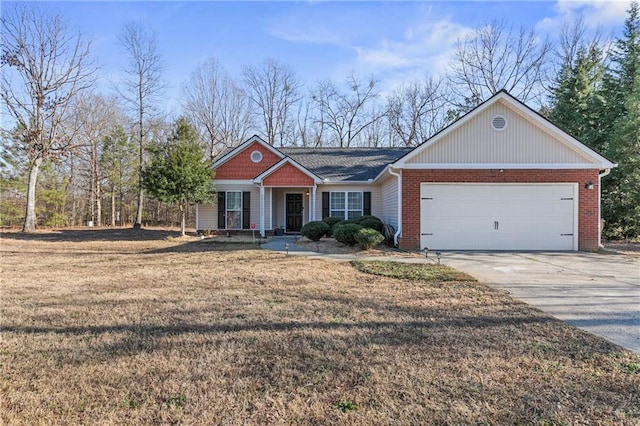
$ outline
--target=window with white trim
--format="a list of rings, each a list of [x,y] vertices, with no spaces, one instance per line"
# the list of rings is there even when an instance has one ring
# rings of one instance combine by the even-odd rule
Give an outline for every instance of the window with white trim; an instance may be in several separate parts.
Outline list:
[[[226,191],[226,229],[242,229],[242,191]]]
[[[331,192],[330,197],[329,210],[330,216],[342,219],[351,219],[363,216],[363,191],[353,192],[346,191],[344,192]]]

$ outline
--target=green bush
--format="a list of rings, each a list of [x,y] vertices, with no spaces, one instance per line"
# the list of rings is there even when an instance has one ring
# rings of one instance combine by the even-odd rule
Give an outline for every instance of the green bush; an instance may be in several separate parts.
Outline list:
[[[321,220],[329,225],[329,230],[328,230],[326,235],[327,237],[331,237],[333,228],[335,225],[342,222],[342,219],[335,217],[326,217]]]
[[[351,246],[357,243],[355,236],[357,232],[364,228],[360,225],[352,223],[340,223],[335,225],[332,231],[334,237],[337,241]]]
[[[381,243],[384,239],[383,235],[375,229],[365,228],[361,228],[355,235],[355,239],[363,250],[368,250],[376,246]]]
[[[330,226],[324,221],[313,221],[305,224],[301,229],[301,235],[313,241],[318,241],[324,236],[331,230]]]
[[[367,228],[375,230],[381,233],[383,229],[383,225],[384,226],[382,221],[376,217],[371,216],[359,222],[359,224],[365,228]]]

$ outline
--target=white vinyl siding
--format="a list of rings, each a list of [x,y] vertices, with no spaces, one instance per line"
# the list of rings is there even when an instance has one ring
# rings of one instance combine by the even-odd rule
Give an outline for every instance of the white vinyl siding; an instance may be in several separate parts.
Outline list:
[[[396,176],[390,176],[383,181],[381,185],[381,212],[379,217],[383,222],[391,224],[397,231],[398,227],[398,184]]]
[[[197,210],[197,220],[196,229],[200,231],[211,230],[217,229],[217,205],[213,203],[209,204],[200,204],[196,206]]]
[[[215,188],[217,192],[221,192],[236,191],[241,193],[246,191],[250,191],[250,223],[255,223],[259,228],[260,214],[260,194],[259,187],[250,182],[243,184],[229,184],[222,181],[215,181]],[[218,210],[217,202],[210,204],[204,204],[198,205],[198,222],[197,226],[198,230],[218,229]],[[269,188],[265,188],[265,226],[268,227],[270,219],[270,203]],[[240,228],[242,224],[240,221]]]
[[[530,120],[500,101],[488,108],[470,121],[444,136],[432,145],[426,146],[406,163],[410,164],[596,164],[594,160],[588,158]],[[500,131],[494,130],[491,125],[492,118],[499,115],[507,120],[506,128]]]

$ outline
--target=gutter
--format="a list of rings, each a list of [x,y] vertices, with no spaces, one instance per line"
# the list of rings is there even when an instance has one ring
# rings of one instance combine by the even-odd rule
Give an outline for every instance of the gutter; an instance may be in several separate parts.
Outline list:
[[[598,227],[598,248],[604,248],[601,240],[602,234],[602,229],[601,225],[602,217],[601,206],[602,200],[601,202],[602,187],[601,182],[603,177],[609,176],[611,169],[605,169],[604,172],[598,174],[598,189],[599,193],[598,196],[598,216],[599,220]]]
[[[397,190],[398,202],[398,228],[394,236],[394,244],[397,248],[398,244],[398,237],[400,236],[402,228],[402,183],[401,174],[393,171],[390,167],[388,171],[391,175],[397,177],[398,186]]]

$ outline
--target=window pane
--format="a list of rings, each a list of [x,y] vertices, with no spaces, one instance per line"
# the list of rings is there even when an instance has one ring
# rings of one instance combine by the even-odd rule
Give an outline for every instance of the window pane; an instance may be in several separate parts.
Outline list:
[[[351,211],[351,209],[348,213],[348,219],[352,219],[357,218],[362,216],[362,211],[360,210],[355,210]]]
[[[226,207],[228,211],[242,211],[242,192],[233,192],[227,192]]]
[[[228,211],[227,214],[227,229],[241,229],[241,211]]]
[[[360,192],[349,192],[348,195],[348,210],[358,210],[362,211],[362,193]]]
[[[344,220],[345,218],[345,214],[344,210],[338,210],[336,211],[332,210],[330,214],[331,217],[339,218]]]
[[[331,210],[337,210],[341,209],[344,210],[345,206],[345,193],[343,192],[331,192],[331,196],[330,201]]]

